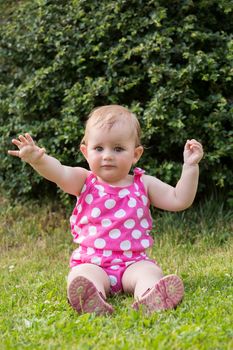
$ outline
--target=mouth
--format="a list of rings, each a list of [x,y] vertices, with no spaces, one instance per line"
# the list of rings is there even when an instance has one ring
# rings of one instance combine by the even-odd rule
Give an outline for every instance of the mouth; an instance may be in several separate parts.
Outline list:
[[[111,169],[116,167],[113,165],[102,165],[101,168],[107,169]]]

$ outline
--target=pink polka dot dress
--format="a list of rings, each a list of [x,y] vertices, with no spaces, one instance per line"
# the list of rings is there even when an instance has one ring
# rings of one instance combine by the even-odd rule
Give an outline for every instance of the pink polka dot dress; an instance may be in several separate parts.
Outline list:
[[[149,207],[150,204],[141,178],[144,171],[137,167],[134,171],[134,179],[131,185],[124,187],[117,187],[104,183],[98,181],[96,175],[91,172],[86,180],[70,219],[71,227],[71,231],[74,238],[74,242],[80,245],[73,253],[70,260],[70,266],[71,268],[79,264],[88,263],[96,264],[103,268],[110,278],[111,290],[114,294],[122,290],[121,279],[126,268],[133,263],[142,260],[150,260],[146,255],[145,250],[153,245],[153,239],[149,234],[152,227],[152,220]]]

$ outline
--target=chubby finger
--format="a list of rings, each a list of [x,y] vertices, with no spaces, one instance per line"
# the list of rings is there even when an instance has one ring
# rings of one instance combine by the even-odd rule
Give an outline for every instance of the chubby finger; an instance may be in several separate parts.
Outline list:
[[[202,148],[202,144],[200,142],[196,141],[192,143],[193,146]]]
[[[28,143],[28,140],[24,137],[26,136],[21,135],[20,134],[18,138],[22,143],[26,144],[24,143]]]
[[[187,140],[185,144],[185,150],[190,150],[192,145],[194,144],[190,141],[192,140]]]
[[[190,143],[201,145],[201,143],[195,139],[190,139],[192,140],[186,140]]]
[[[190,146],[190,149],[193,153],[198,154],[202,156],[203,156],[204,152],[201,144],[194,144]]]
[[[198,143],[190,145],[190,148],[193,149],[194,148],[202,150],[200,149],[202,149],[202,145],[200,144],[196,144]]]
[[[8,150],[8,154],[14,156],[19,157],[19,151],[13,150]]]
[[[20,148],[22,146],[22,142],[16,139],[12,139],[12,144],[13,144]]]
[[[190,147],[192,150],[193,148],[196,149],[194,148],[201,150],[203,150],[202,144],[198,142],[195,142],[191,144]]]
[[[29,133],[27,133],[26,132],[25,137],[29,143],[30,142],[32,144],[34,144],[34,140],[33,139]]]
[[[194,139],[190,140],[187,140],[185,146],[186,149],[191,149],[195,147],[202,148],[202,144]]]

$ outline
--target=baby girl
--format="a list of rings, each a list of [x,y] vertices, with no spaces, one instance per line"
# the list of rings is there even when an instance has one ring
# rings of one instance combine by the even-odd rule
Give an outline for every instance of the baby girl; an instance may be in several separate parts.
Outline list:
[[[184,294],[183,281],[177,275],[169,275],[165,276],[157,262],[147,256],[147,249],[153,245],[153,239],[150,234],[152,227],[152,220],[150,212],[150,205],[169,211],[179,211],[188,208],[194,200],[198,184],[199,168],[198,164],[203,156],[202,144],[193,139],[187,141],[184,148],[184,163],[180,179],[175,187],[170,186],[157,178],[146,174],[142,169],[134,167],[144,152],[140,140],[140,126],[136,116],[127,109],[118,105],[108,105],[94,109],[88,118],[84,136],[80,146],[80,150],[88,163],[89,169],[62,165],[57,159],[46,154],[45,150],[36,145],[32,138],[28,133],[12,140],[13,144],[17,146],[19,150],[7,151],[11,155],[16,156],[28,163],[42,176],[55,183],[64,191],[77,197],[77,202],[70,219],[72,233],[74,240],[79,246],[71,255],[67,290],[69,302],[78,313],[93,312],[97,314],[113,313],[113,307],[107,302],[106,297],[111,293],[127,292],[134,295],[134,302],[132,306],[135,310],[141,308],[147,313],[174,308],[180,303]],[[133,174],[129,173],[133,166]]]

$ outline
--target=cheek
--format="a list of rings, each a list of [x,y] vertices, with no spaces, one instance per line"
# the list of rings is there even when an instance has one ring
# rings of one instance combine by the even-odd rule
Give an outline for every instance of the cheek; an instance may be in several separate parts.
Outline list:
[[[94,165],[98,163],[99,161],[100,163],[101,157],[99,153],[94,153],[96,154],[92,154],[89,159],[89,163],[92,163]]]
[[[121,157],[120,156],[119,162],[123,163],[122,164],[122,165],[127,166],[131,166],[132,162],[133,162],[133,158],[129,155],[125,155]]]

